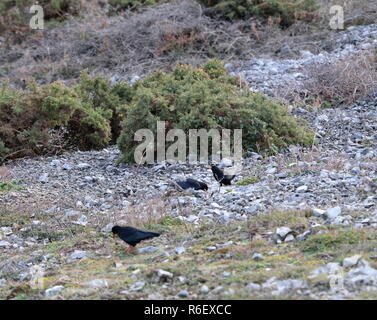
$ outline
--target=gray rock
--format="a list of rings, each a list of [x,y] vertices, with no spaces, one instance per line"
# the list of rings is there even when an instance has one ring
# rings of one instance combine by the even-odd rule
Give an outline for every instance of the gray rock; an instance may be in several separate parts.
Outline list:
[[[324,266],[320,267],[317,268],[311,271],[310,274],[316,276],[322,274],[327,274],[331,273],[332,274],[336,274],[342,271],[342,269],[339,263],[337,263],[331,262]]]
[[[277,172],[277,168],[273,167],[269,168],[264,172],[267,174],[275,174]]]
[[[106,233],[112,232],[111,231],[115,224],[114,223],[110,223],[108,224],[100,230],[103,232]]]
[[[63,170],[67,170],[67,171],[72,169],[72,168],[68,163],[64,163],[66,164],[63,164],[62,168]]]
[[[129,79],[129,83],[131,86],[135,84],[140,78],[141,80],[140,76],[139,76],[135,74],[134,74],[132,75],[131,75]]]
[[[103,279],[95,279],[90,281],[83,284],[87,287],[94,288],[99,288],[108,287],[108,283],[107,280]]]
[[[74,217],[79,217],[81,214],[81,212],[75,210],[67,209],[66,211],[65,209],[65,214],[63,218],[64,219],[68,219]]]
[[[187,290],[181,290],[177,295],[179,296],[177,297],[184,298],[188,297],[189,293]]]
[[[85,215],[81,215],[76,221],[72,221],[72,223],[77,225],[86,226],[87,224],[87,219],[88,219]]]
[[[85,182],[90,183],[95,181],[95,178],[90,176],[85,176],[84,179]]]
[[[261,290],[261,285],[254,283],[249,283],[248,285],[247,283],[246,289],[250,290],[251,291],[257,291]]]
[[[276,234],[283,240],[285,239],[288,234],[292,233],[292,230],[288,227],[280,227],[276,229]]]
[[[224,243],[222,243],[216,244],[216,247],[217,249],[227,247],[231,245],[233,245],[234,242],[231,240],[229,241],[228,241]]]
[[[336,207],[330,208],[326,210],[326,215],[330,220],[334,219],[340,215],[342,211],[340,207],[338,206]]]
[[[295,238],[293,234],[290,234],[286,236],[284,240],[284,242],[292,242],[296,239]]]
[[[314,216],[322,218],[325,217],[326,213],[326,211],[321,209],[316,208],[312,210]]]
[[[228,158],[223,158],[220,163],[219,166],[222,167],[231,167],[233,164],[232,160]]]
[[[222,286],[218,286],[212,290],[212,293],[216,293],[215,294],[220,292],[223,291],[224,287]]]
[[[304,193],[308,191],[308,186],[304,185],[300,186],[296,189],[297,194],[298,193]]]
[[[260,210],[261,206],[258,204],[254,204],[249,206],[244,207],[244,211],[248,214],[253,215],[259,210]]]
[[[69,259],[70,260],[80,260],[87,257],[87,253],[86,251],[76,250],[74,252],[70,254]]]
[[[357,266],[358,263],[362,257],[361,255],[354,255],[354,256],[346,258],[343,261],[343,267],[347,268]]]
[[[140,291],[144,288],[145,284],[146,283],[142,281],[138,281],[136,282],[130,287],[130,291]]]
[[[119,293],[123,295],[128,295],[132,293],[128,290],[123,290],[119,292]]]
[[[300,241],[306,240],[311,234],[312,232],[311,230],[307,230],[301,234],[300,234],[295,238]]]
[[[252,259],[256,261],[260,261],[264,260],[264,256],[263,255],[258,253],[254,253],[252,256]]]
[[[157,271],[157,275],[161,282],[162,281],[168,281],[166,280],[171,279],[173,278],[173,274],[167,271],[160,269],[158,270]]]
[[[151,246],[147,246],[149,247],[146,247],[138,249],[138,253],[141,254],[147,254],[155,252],[159,250],[159,248],[157,247]]]
[[[55,159],[51,161],[51,165],[54,166],[58,166],[62,163],[60,162],[62,161]]]
[[[9,236],[10,235],[13,233],[12,229],[9,227],[1,227],[0,230],[0,237],[1,239],[1,235]]]
[[[83,170],[91,168],[91,165],[87,163],[79,163],[77,166],[78,169]]]
[[[0,248],[5,248],[10,246],[10,243],[6,241],[0,241]]]
[[[45,292],[45,295],[48,297],[54,296],[60,293],[64,288],[64,286],[60,285],[47,289]]]
[[[45,173],[41,175],[38,179],[39,182],[44,183],[48,183],[49,181],[49,177],[48,179],[49,174],[47,173]]]
[[[174,252],[179,255],[185,252],[186,250],[185,248],[181,246],[182,247],[178,247],[174,249]]]
[[[204,285],[200,288],[200,292],[203,294],[207,294],[209,291],[209,290],[208,286]]]
[[[186,221],[191,223],[195,222],[199,219],[198,216],[194,215],[190,215],[190,216],[186,218]]]
[[[280,294],[284,294],[289,292],[293,290],[297,290],[300,289],[305,288],[308,286],[306,282],[302,280],[296,279],[287,279],[289,280],[284,280],[276,281],[275,286],[277,292],[276,293],[280,295]]]

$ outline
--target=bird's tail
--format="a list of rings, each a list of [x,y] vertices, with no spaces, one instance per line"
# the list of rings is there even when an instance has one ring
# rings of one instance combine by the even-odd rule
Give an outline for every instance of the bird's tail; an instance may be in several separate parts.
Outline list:
[[[152,237],[158,237],[162,234],[155,232],[149,232],[149,233],[152,239]]]

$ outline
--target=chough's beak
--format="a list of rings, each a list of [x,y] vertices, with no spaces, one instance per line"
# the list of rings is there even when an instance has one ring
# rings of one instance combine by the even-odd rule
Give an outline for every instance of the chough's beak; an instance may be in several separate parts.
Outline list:
[[[112,237],[113,238],[117,237],[116,236],[113,232]]]

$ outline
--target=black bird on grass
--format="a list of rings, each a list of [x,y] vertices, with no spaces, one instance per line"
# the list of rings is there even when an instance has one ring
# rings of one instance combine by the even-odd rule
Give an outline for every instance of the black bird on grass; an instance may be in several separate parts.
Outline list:
[[[119,226],[114,226],[112,229],[113,236],[114,238],[116,234],[117,236],[131,246],[126,250],[126,254],[127,253],[134,250],[134,248],[140,241],[160,236],[160,233],[141,230],[131,227],[128,226],[124,227]]]
[[[216,166],[212,164],[210,168],[212,171],[215,178],[220,184],[220,186],[225,185],[231,185],[231,181],[235,178],[235,175],[224,175],[224,173],[221,169]]]
[[[176,182],[181,188],[185,190],[191,188],[195,190],[202,190],[206,191],[208,190],[208,186],[206,183],[202,182],[196,180],[191,178],[188,178],[184,181],[180,181]]]

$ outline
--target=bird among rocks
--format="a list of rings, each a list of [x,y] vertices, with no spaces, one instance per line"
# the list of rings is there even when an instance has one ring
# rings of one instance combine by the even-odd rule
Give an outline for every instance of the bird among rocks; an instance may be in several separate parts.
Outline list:
[[[210,168],[212,171],[215,178],[220,184],[220,186],[225,185],[231,185],[231,181],[235,178],[235,175],[224,175],[224,173],[220,168],[213,164],[212,164]]]
[[[129,252],[134,250],[136,245],[141,241],[148,239],[149,239],[160,236],[160,233],[142,230],[138,229],[128,226],[124,227],[118,226],[117,225],[112,228],[113,238],[116,235],[130,246],[125,252],[125,253],[129,253]]]
[[[208,190],[208,186],[206,183],[190,178],[188,178],[184,181],[180,181],[176,182],[181,188],[185,190],[187,189],[202,190],[206,191]]]

